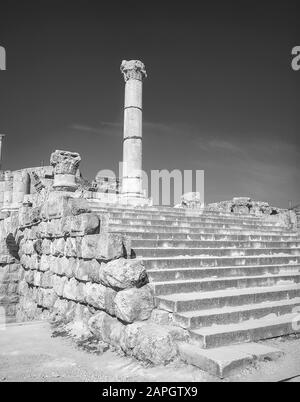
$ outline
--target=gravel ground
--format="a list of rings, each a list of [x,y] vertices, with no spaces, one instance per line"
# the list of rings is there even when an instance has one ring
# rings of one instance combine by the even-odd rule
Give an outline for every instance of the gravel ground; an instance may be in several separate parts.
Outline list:
[[[0,331],[0,381],[35,382],[61,382],[65,381],[80,382],[88,381],[99,382],[137,382],[144,381],[148,382],[169,381],[175,382],[182,381],[204,382],[220,380],[207,374],[196,368],[179,363],[163,367],[147,367],[132,359],[120,356],[116,353],[107,351],[100,355],[80,350],[71,339],[51,336],[51,329],[48,323],[35,322],[35,323],[16,325],[17,324],[8,325],[5,330]],[[246,369],[234,374],[224,381],[278,381],[288,377],[294,377],[300,374],[300,339],[290,338],[271,340],[263,343],[277,347],[286,352],[285,356],[276,362],[261,363],[256,366]],[[300,376],[291,380],[294,382],[299,381]]]

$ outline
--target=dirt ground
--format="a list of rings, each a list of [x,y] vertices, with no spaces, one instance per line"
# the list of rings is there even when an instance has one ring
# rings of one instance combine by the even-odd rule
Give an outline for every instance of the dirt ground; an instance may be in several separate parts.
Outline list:
[[[179,363],[173,364],[166,367],[147,367],[132,359],[120,356],[115,352],[107,351],[101,355],[86,352],[78,348],[71,339],[51,336],[51,329],[48,323],[37,322],[28,324],[10,324],[5,329],[0,331],[0,381],[35,382],[61,382],[65,381],[78,382],[86,381],[101,382],[156,382],[160,381],[165,382],[199,382],[222,381],[219,379],[211,376],[194,367]],[[278,381],[288,378],[295,377],[291,381],[300,382],[300,339],[290,337],[284,339],[266,340],[265,344],[277,347],[285,352],[285,356],[276,362],[267,362],[261,363],[233,374],[224,381]]]

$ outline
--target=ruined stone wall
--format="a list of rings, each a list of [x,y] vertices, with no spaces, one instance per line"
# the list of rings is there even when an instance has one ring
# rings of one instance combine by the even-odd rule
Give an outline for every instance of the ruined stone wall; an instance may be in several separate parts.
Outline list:
[[[21,267],[18,254],[18,246],[15,241],[15,237],[18,225],[18,217],[15,213],[10,216],[0,220],[0,310],[1,322],[9,323],[15,321],[17,303],[19,302],[18,287],[19,278],[20,278]]]

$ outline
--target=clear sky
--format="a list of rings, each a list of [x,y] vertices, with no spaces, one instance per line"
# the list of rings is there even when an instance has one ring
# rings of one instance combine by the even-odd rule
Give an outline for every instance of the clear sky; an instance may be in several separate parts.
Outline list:
[[[300,72],[291,70],[292,48],[300,43],[299,7],[296,1],[179,1],[99,1],[7,1],[3,0],[0,7],[0,44],[7,49],[7,71],[0,71],[0,132],[6,134],[3,159],[3,169],[15,169],[49,163],[50,153],[56,149],[76,151],[82,155],[81,171],[89,178],[93,178],[100,169],[116,169],[122,158],[122,132],[124,83],[119,70],[122,59],[139,59],[145,62],[149,78],[144,82],[144,169],[205,169],[207,202],[230,199],[234,196],[250,196],[285,208],[290,200],[300,204],[299,176]]]

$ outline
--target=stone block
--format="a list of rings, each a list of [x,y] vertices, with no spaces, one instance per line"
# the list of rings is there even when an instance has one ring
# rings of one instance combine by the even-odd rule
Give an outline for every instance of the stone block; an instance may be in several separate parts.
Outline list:
[[[54,239],[52,242],[50,250],[52,255],[58,257],[63,257],[65,253],[65,242],[64,238],[60,238],[58,239]]]
[[[52,275],[51,281],[52,279],[52,285],[55,292],[59,297],[62,297],[64,293],[64,288],[68,281],[67,277],[58,276],[56,275]]]
[[[102,264],[99,272],[100,276],[100,282],[106,286],[111,287],[117,289],[123,289],[135,287],[141,287],[147,283],[148,283],[148,276],[144,264],[140,261],[121,258],[116,260],[108,262],[107,264]]]
[[[77,257],[77,243],[76,238],[74,238],[70,237],[66,239],[64,252],[65,256],[70,257]]]
[[[114,300],[116,296],[116,292],[112,289],[106,287],[102,285],[88,282],[85,286],[84,289],[85,302],[90,305],[97,309],[104,310],[110,314],[110,315],[114,315]]]
[[[47,255],[51,254],[51,244],[52,244],[51,240],[50,240],[46,238],[45,237],[42,241],[41,250],[42,254]]]
[[[40,286],[44,288],[52,288],[52,278],[53,274],[49,271],[48,271],[44,273],[41,273]]]
[[[100,263],[96,260],[95,259],[86,261],[81,259],[80,258],[77,262],[76,270],[74,271],[74,275],[78,280],[86,282],[92,282],[99,283],[99,274],[101,267]]]
[[[99,233],[100,227],[100,223],[99,219],[97,215],[92,213],[85,213],[80,215],[74,216],[69,216],[63,219],[63,229],[64,235],[69,236],[82,236],[90,234],[94,234]]]
[[[124,235],[113,233],[105,233],[103,234],[88,235],[83,237],[81,247],[81,257],[85,259],[94,259],[103,260],[107,261],[119,258],[126,257],[131,254],[131,248],[129,251],[128,241]]]
[[[85,213],[91,212],[85,199],[71,197],[71,196],[59,191],[53,191],[52,193],[51,191],[47,200],[44,204],[41,210],[41,215],[42,219],[46,220],[55,219],[61,218],[67,216],[75,216],[80,214]]]
[[[40,289],[42,292],[42,306],[49,309],[52,309],[58,297],[54,290],[52,289]]]
[[[53,260],[56,258],[49,255],[43,254],[42,254],[40,259],[40,263],[39,267],[40,271],[46,272],[46,271],[50,270],[51,264]]]
[[[80,282],[79,282],[74,278],[72,278],[65,284],[63,292],[63,297],[69,300],[77,301],[83,303],[84,301],[84,284]]]
[[[154,308],[154,298],[152,289],[149,284],[140,288],[134,288],[123,290],[117,293],[115,300],[115,313],[116,317],[126,323],[132,323],[135,321],[140,321],[149,319]]]
[[[109,344],[119,349],[122,347],[123,343],[122,339],[124,338],[125,332],[125,326],[121,322],[104,312],[101,312],[93,316],[92,316],[88,323],[89,328],[92,333],[100,340]]]
[[[172,337],[167,327],[162,326],[152,323],[135,323],[126,326],[124,343],[126,348],[127,353],[144,362],[156,365],[165,365],[173,361],[177,357],[178,353],[177,346]]]

